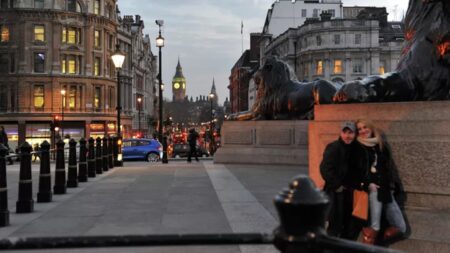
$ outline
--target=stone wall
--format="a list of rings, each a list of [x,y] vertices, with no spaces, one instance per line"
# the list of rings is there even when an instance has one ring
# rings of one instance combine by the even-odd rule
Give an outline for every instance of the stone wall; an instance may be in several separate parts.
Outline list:
[[[315,107],[315,120],[309,123],[309,164],[310,176],[318,186],[323,186],[323,181],[320,176],[319,167],[325,145],[338,137],[340,123],[344,120],[369,119],[384,131],[393,150],[393,155],[408,195],[406,210],[411,227],[412,234],[409,240],[398,243],[394,247],[410,252],[450,252],[450,180],[450,101],[444,101],[431,102],[378,103],[366,104],[319,105]]]
[[[221,129],[222,137],[222,147],[218,149],[214,156],[214,162],[219,163],[238,163],[261,164],[283,164],[308,165],[308,153],[307,149],[308,137],[307,131],[308,125],[308,121],[225,121]]]

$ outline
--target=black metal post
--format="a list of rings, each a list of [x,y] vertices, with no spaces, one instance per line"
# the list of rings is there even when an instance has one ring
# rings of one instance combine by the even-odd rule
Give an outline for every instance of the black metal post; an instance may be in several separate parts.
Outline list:
[[[56,159],[55,178],[55,183],[53,189],[54,194],[65,194],[66,192],[66,180],[65,163],[65,159],[64,148],[65,144],[63,140],[61,138],[57,143]]]
[[[164,135],[162,144],[163,146],[163,152],[162,163],[168,163],[167,150],[167,145],[168,147],[167,140],[167,136],[165,136]]]
[[[41,144],[40,153],[41,151],[40,158],[40,164],[39,187],[39,191],[37,194],[37,201],[38,203],[42,203],[51,202],[52,200],[51,182],[50,159],[50,145],[51,144],[46,141],[45,141]]]
[[[102,155],[102,159],[103,171],[107,171],[109,170],[108,157],[108,140],[106,136],[104,136],[103,140]]]
[[[18,200],[16,203],[16,213],[28,213],[33,212],[34,208],[34,201],[32,197],[32,184],[31,161],[31,153],[30,155],[32,149],[31,145],[26,141],[20,148],[21,152],[20,169],[19,192]]]
[[[113,137],[113,144],[114,142],[113,149],[114,165],[115,167],[120,166],[120,164],[118,160],[118,137]]]
[[[77,167],[76,150],[76,146],[77,142],[73,139],[72,138],[69,142],[69,157],[68,174],[67,187],[72,188],[74,188],[78,186],[78,174]]]
[[[142,99],[139,103],[139,99],[138,102],[138,125],[139,137],[142,138],[141,127],[141,113]]]
[[[213,155],[214,153],[215,143],[214,145],[213,126],[213,121],[214,117],[213,112],[213,97],[210,97],[210,113],[211,111],[210,120],[210,134],[211,138],[210,143],[210,154]]]
[[[113,153],[113,139],[112,137],[108,137],[108,163],[109,169],[110,169],[114,168]]]
[[[88,177],[96,177],[96,165],[95,146],[95,140],[91,137],[90,136],[88,143],[89,141],[88,152]]]
[[[9,220],[8,199],[8,194],[6,172],[6,158],[5,158],[8,152],[8,150],[4,145],[0,143],[0,227],[8,226],[10,224]]]
[[[116,149],[117,147],[117,152],[114,160],[116,161],[115,166],[119,167],[123,166],[122,159],[118,157],[122,156],[121,155],[121,142],[122,138],[121,133],[121,108],[122,110],[121,103],[121,87],[120,72],[120,68],[117,68],[117,108],[116,106],[117,112],[117,140],[115,143]],[[119,47],[119,44],[117,44],[117,47]]]
[[[102,150],[102,146],[101,141],[102,141],[100,137],[97,137],[96,142],[96,149],[95,153],[96,155],[96,174],[102,174],[103,172],[103,163]]]
[[[79,150],[79,154],[78,173],[78,181],[81,182],[87,182],[88,180],[87,163],[86,154],[87,156],[86,144],[86,140],[83,138],[81,138],[79,142],[80,146]]]

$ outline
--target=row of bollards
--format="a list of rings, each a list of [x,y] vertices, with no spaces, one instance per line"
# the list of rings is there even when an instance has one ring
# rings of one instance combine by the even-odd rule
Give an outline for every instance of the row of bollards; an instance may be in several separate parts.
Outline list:
[[[114,141],[118,139],[103,137],[102,140],[99,136],[95,141],[92,137],[88,141],[88,147],[86,147],[87,142],[82,138],[79,142],[79,156],[77,162],[77,143],[73,138],[69,142],[69,154],[67,175],[66,179],[65,155],[64,150],[65,143],[60,139],[56,144],[56,160],[53,190],[53,193],[51,189],[50,152],[50,145],[46,140],[40,145],[40,152],[39,190],[37,194],[37,202],[41,203],[46,202],[52,202],[52,194],[65,194],[68,188],[74,188],[78,187],[79,182],[87,182],[89,177],[96,177],[96,174],[100,174],[114,167]],[[20,171],[18,200],[16,203],[16,213],[29,213],[34,211],[34,202],[32,188],[32,181],[31,158],[32,147],[26,141],[20,148]],[[9,225],[9,217],[7,187],[6,170],[6,162],[7,148],[2,144],[0,144],[0,227]]]

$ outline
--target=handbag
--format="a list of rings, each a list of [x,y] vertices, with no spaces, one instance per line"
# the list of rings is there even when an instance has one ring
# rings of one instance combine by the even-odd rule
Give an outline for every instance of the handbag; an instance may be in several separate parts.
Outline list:
[[[353,208],[352,215],[358,218],[363,220],[367,220],[368,218],[368,210],[369,204],[368,197],[368,193],[364,191],[354,190],[353,193]]]

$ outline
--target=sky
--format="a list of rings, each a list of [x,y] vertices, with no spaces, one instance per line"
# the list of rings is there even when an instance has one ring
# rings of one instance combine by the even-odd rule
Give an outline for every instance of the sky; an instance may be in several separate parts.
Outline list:
[[[162,80],[165,85],[164,98],[172,99],[171,84],[179,57],[186,81],[186,94],[194,99],[200,95],[209,95],[214,77],[220,105],[229,95],[228,85],[231,69],[242,54],[242,44],[244,50],[249,48],[249,34],[255,32],[261,32],[263,27],[267,11],[275,0],[153,0],[149,1],[135,0],[119,0],[118,4],[122,15],[140,15],[144,22],[144,34],[150,34],[153,54],[158,55],[158,50],[154,42],[158,34],[158,27],[155,23],[156,18],[164,20],[164,25],[162,29],[162,35],[165,39],[165,45],[162,49]],[[389,13],[388,20],[400,20],[406,12],[409,0],[369,0],[343,0],[344,6],[377,6],[386,7]],[[241,36],[241,20],[243,24],[243,33]]]

